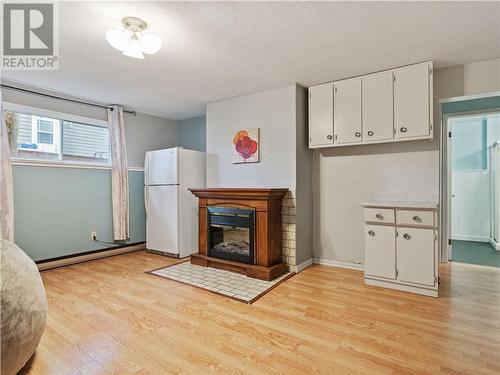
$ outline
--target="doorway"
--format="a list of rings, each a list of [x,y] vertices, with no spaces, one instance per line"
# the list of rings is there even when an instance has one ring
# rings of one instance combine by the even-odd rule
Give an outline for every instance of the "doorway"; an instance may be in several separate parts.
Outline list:
[[[455,262],[487,266],[500,267],[500,220],[499,216],[500,190],[500,111],[485,111],[446,115],[447,139],[447,205],[447,229],[448,235],[447,260]]]

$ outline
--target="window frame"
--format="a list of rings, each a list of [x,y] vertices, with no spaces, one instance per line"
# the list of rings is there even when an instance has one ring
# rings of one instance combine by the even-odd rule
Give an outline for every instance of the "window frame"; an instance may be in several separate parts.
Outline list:
[[[59,121],[60,125],[59,134],[61,150],[60,153],[61,157],[63,156],[62,143],[62,127],[64,121],[79,123],[85,125],[108,128],[108,121],[76,115],[19,104],[5,101],[3,104],[3,112],[7,111],[25,114],[35,116],[51,118]],[[33,159],[15,157],[11,157],[12,163],[20,165],[60,166],[100,169],[111,169],[111,152],[110,148],[111,144],[109,144],[109,157],[107,162],[90,162],[66,160],[55,160]]]
[[[33,151],[52,153],[60,153],[56,150],[61,146],[60,137],[61,137],[60,120],[36,115],[28,114],[32,116],[32,143],[41,144],[43,145],[42,149]],[[39,124],[40,121],[45,121],[50,122],[52,128],[51,132],[44,131],[40,131]],[[39,142],[39,133],[50,134],[52,137],[52,143]],[[54,140],[56,140],[59,139],[59,142],[54,143]]]

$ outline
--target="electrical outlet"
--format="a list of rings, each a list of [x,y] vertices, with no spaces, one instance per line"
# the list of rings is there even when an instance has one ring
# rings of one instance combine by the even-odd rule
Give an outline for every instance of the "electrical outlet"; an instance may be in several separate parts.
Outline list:
[[[97,233],[98,232],[94,231],[90,233],[91,240],[95,240],[97,237]]]

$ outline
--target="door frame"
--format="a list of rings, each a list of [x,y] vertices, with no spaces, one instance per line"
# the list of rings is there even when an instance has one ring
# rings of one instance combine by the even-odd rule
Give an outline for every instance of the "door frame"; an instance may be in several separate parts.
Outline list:
[[[452,253],[451,244],[451,184],[451,167],[450,169],[451,160],[452,142],[449,136],[450,128],[450,119],[455,118],[460,118],[479,115],[477,114],[493,114],[500,113],[500,107],[497,108],[442,114],[442,104],[449,102],[471,100],[491,97],[500,95],[500,92],[476,95],[440,100],[441,134],[439,153],[440,166],[439,197],[439,233],[441,233],[440,250],[440,262],[450,262]]]

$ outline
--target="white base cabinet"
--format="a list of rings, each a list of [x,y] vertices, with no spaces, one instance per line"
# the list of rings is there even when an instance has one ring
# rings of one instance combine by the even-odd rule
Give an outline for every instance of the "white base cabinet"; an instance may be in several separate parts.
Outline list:
[[[399,227],[396,239],[396,252],[398,280],[403,282],[434,287],[436,280],[435,263],[434,256],[436,239],[436,235],[434,229],[410,228]]]
[[[426,204],[419,203],[418,208],[399,202],[392,207],[373,203],[364,204],[365,272],[365,280],[367,284],[411,292],[436,297],[438,296],[438,263],[437,206],[433,203]]]
[[[365,250],[366,254],[365,265],[365,275],[384,278],[393,280],[396,279],[396,256],[395,233],[395,229],[393,226],[371,225],[366,225],[365,229]]]

